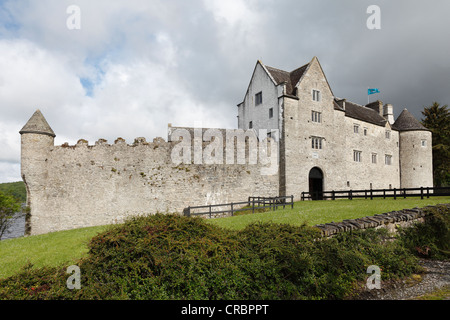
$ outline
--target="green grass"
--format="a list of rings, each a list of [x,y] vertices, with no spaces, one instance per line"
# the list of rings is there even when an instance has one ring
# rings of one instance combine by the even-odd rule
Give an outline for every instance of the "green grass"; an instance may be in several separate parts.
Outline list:
[[[259,221],[264,222],[286,223],[294,225],[300,225],[304,223],[311,225],[356,218],[407,208],[422,207],[444,203],[450,203],[450,197],[436,197],[428,199],[413,198],[403,199],[386,199],[366,200],[362,199],[327,201],[313,201],[295,202],[294,209],[288,208],[269,212],[250,214],[233,217],[206,220],[210,223],[226,228],[238,230],[253,222]],[[40,235],[0,241],[0,278],[4,278],[17,272],[22,267],[30,262],[36,267],[49,266],[56,266],[60,264],[74,262],[87,254],[87,241],[100,232],[106,230],[107,226],[101,226],[63,231]]]
[[[412,300],[449,300],[450,298],[450,285],[446,285],[440,289],[434,291],[428,294],[423,295],[415,298]]]
[[[384,213],[392,211],[417,207],[424,207],[428,205],[435,205],[441,203],[450,203],[450,197],[434,197],[423,200],[419,198],[378,199],[370,200],[363,199],[345,200],[338,200],[332,201],[328,200],[318,201],[302,201],[294,203],[294,208],[279,209],[275,211],[235,216],[231,217],[207,220],[209,222],[222,227],[237,230],[241,230],[247,225],[254,222],[263,222],[286,223],[293,225],[301,225],[304,223],[311,226],[318,224],[333,222],[339,222],[348,219],[352,219]]]
[[[56,232],[40,235],[4,240],[0,241],[0,278],[4,278],[12,275],[28,263],[32,263],[35,267],[50,266],[56,266],[65,263],[71,263],[84,256],[87,252],[87,242],[94,236],[100,232],[106,230],[106,226],[83,228]]]

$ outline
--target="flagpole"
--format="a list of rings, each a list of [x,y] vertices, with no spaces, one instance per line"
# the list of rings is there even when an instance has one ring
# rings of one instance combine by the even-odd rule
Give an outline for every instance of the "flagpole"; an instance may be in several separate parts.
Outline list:
[[[368,105],[370,102],[369,101],[370,97],[369,92],[369,86],[367,90],[368,98]]]

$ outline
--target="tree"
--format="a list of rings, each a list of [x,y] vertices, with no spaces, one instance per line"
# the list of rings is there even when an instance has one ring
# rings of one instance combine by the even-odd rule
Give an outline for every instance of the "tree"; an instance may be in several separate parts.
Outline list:
[[[15,215],[21,208],[20,204],[17,201],[13,196],[6,195],[2,192],[0,192],[0,240],[3,235],[5,231],[9,228],[13,221]]]
[[[424,118],[421,123],[427,128],[432,131],[433,157],[433,174],[435,186],[450,186],[450,113],[448,109],[448,105],[440,106],[439,102],[434,102],[432,106],[424,108],[422,112]]]

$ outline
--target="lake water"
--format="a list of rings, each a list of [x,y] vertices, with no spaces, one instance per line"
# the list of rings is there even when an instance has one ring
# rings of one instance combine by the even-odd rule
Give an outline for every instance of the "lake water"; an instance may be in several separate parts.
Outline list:
[[[16,218],[15,218],[11,226],[7,229],[3,235],[0,240],[15,238],[24,236],[25,230],[25,214],[21,214]]]

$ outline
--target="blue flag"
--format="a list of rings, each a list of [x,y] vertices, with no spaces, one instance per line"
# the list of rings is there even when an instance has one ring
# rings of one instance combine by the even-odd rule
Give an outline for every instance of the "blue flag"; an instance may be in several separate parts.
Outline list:
[[[380,93],[379,89],[375,88],[371,89],[368,89],[368,95],[374,94],[376,93]]]

